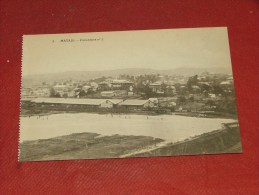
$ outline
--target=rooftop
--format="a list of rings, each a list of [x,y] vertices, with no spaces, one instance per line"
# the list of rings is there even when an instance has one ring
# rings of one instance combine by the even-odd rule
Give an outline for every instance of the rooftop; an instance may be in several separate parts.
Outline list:
[[[150,100],[126,100],[118,104],[121,105],[133,105],[131,106],[138,105],[142,105],[149,101]]]
[[[121,99],[106,99],[108,100],[114,104],[118,104],[119,103],[124,101]]]
[[[132,84],[133,82],[125,80],[115,79],[111,81],[113,82],[111,83],[116,84]]]
[[[39,103],[47,103],[64,104],[72,104],[89,105],[99,105],[105,101],[107,100],[105,99],[86,99],[70,98],[35,98],[37,99],[33,99],[32,102]]]

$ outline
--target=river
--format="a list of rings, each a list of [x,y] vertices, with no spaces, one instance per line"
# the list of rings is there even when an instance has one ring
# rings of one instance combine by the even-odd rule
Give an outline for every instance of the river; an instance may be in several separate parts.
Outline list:
[[[154,116],[127,114],[129,115],[121,115],[82,113],[68,113],[64,114],[57,114],[46,116],[42,116],[20,117],[20,142],[27,140],[47,139],[48,138],[76,133],[88,132],[101,134],[102,136],[118,134],[121,135],[132,135],[151,136],[155,138],[160,138],[170,142],[180,141],[193,136],[216,130],[221,128],[222,123],[234,122],[235,120],[231,119],[209,118],[201,118],[173,115],[158,115]]]

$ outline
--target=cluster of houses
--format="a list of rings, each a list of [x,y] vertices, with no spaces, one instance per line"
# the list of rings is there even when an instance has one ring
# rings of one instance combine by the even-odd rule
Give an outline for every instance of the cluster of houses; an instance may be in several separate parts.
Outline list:
[[[37,99],[32,99],[30,102],[35,105],[44,108],[45,106],[48,107],[63,107],[70,108],[74,107],[87,108],[117,108],[134,109],[151,108],[156,107],[159,101],[155,98],[151,98],[146,100],[130,99],[125,100],[121,99],[88,99],[68,98],[35,98]]]
[[[53,94],[56,95],[58,94],[59,97],[68,97],[72,98],[75,97],[79,97],[82,90],[85,94],[89,94],[91,92],[95,93],[98,91],[100,96],[103,97],[126,96],[131,96],[134,94],[133,91],[133,87],[134,83],[130,81],[126,80],[118,79],[106,79],[106,80],[98,83],[96,82],[90,82],[83,84],[79,82],[80,83],[72,82],[62,83],[58,83],[54,85],[44,85],[34,86],[30,88],[26,87],[28,88],[23,87],[21,91],[22,98],[23,97],[51,97]]]
[[[124,108],[128,109],[157,108],[155,107],[172,110],[200,110],[204,109],[211,110],[215,109],[223,100],[222,91],[231,95],[233,91],[233,77],[225,75],[215,75],[206,73],[198,76],[195,83],[188,85],[188,81],[189,77],[183,76],[173,77],[167,78],[161,75],[151,79],[144,77],[140,79],[136,78],[134,82],[128,80],[122,79],[107,78],[100,81],[98,79],[87,82],[74,82],[72,81],[64,83],[47,84],[36,86],[32,88],[22,88],[21,95],[22,99],[29,99],[31,104],[42,107],[65,108],[73,107],[80,108]],[[220,91],[216,93],[213,87],[215,84]],[[81,96],[82,91],[87,95]],[[146,98],[146,100],[142,100],[142,98]]]
[[[34,86],[33,88],[25,87],[24,86],[21,90],[21,96],[24,97],[49,97],[50,95],[50,89],[49,87],[41,86]]]

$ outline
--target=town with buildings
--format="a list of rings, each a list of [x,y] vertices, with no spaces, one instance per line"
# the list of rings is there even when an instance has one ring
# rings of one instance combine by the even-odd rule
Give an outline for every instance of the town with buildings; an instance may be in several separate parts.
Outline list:
[[[169,113],[185,114],[204,117],[215,116],[224,116],[229,117],[236,116],[236,109],[233,78],[231,74],[217,74],[206,72],[190,76],[184,76],[178,75],[174,76],[158,74],[149,74],[134,76],[124,74],[114,77],[102,77],[83,81],[70,79],[60,82],[50,82],[44,81],[39,84],[28,87],[22,87],[21,92],[21,100],[22,114],[36,114],[41,112],[41,110],[79,111],[82,112],[94,111],[119,112],[146,112],[158,114],[171,114]],[[32,113],[30,111],[37,112]]]
[[[23,54],[21,88],[19,151],[19,161],[34,161],[57,160],[115,158],[207,154],[226,153],[240,153],[242,150],[238,120],[231,61],[229,49],[227,28],[195,28],[193,29],[168,29],[113,32],[90,33],[26,36],[23,41]],[[66,36],[72,39],[102,37],[103,41],[81,42],[58,42]]]

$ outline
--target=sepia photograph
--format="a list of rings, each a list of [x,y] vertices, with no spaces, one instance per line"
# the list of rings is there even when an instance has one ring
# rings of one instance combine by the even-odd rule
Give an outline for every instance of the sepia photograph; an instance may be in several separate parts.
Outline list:
[[[242,149],[235,94],[227,27],[210,27],[206,28],[168,29],[124,31],[27,35],[23,35],[22,67],[20,111],[19,148],[19,161],[36,161],[90,159],[166,156],[235,153],[241,153]]]

